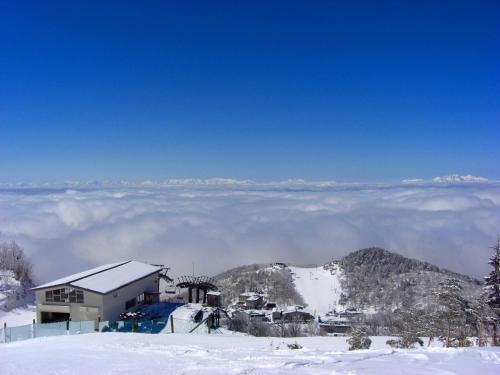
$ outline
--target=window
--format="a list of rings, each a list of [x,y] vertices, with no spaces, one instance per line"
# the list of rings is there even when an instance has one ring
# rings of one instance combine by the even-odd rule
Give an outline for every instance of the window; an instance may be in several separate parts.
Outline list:
[[[46,291],[45,296],[46,302],[55,302],[76,303],[84,303],[84,293],[80,290],[76,290],[72,288],[63,288],[61,289],[57,289]]]
[[[145,300],[145,296],[143,292],[142,294],[138,295],[137,298],[137,304],[139,305],[143,304]]]
[[[125,309],[127,310],[135,306],[136,306],[136,298],[133,298],[131,299],[127,301],[126,301],[125,305]]]

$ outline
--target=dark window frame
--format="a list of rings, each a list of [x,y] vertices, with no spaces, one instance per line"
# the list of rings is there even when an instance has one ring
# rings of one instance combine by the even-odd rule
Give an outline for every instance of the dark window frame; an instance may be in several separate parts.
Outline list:
[[[78,290],[71,288],[60,288],[58,289],[54,289],[45,291],[45,301],[48,302],[73,303],[84,304],[84,293],[82,290]]]

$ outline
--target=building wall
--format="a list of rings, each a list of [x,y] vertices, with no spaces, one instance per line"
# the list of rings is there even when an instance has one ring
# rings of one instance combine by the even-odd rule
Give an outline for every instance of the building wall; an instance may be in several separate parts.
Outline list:
[[[66,312],[70,313],[70,318],[75,321],[84,320],[92,320],[97,318],[103,310],[103,296],[99,294],[85,290],[83,291],[84,297],[84,304],[77,303],[55,302],[47,302],[45,298],[45,292],[49,290],[65,288],[66,287],[81,290],[68,285],[64,285],[35,291],[37,310],[37,322],[41,322],[41,311],[52,312]]]
[[[101,318],[103,320],[118,320],[121,313],[125,311],[125,303],[129,300],[136,297],[145,292],[156,293],[159,291],[159,281],[158,272],[145,278],[135,281],[135,282],[103,296],[103,301],[104,309]]]
[[[44,299],[46,290],[60,289],[66,287],[81,290],[68,285],[53,287],[35,291],[37,308],[37,322],[41,322],[41,311],[70,313],[70,317],[72,321],[89,320],[118,320],[121,313],[125,311],[125,303],[129,300],[136,297],[145,292],[156,293],[159,291],[159,278],[157,273],[151,275],[104,295],[84,290],[84,303],[48,302]]]

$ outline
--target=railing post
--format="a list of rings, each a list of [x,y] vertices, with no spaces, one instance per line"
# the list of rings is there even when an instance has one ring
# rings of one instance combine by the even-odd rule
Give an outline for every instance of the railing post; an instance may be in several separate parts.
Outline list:
[[[170,316],[171,332],[172,333],[174,333],[174,324],[173,317],[171,314]]]
[[[36,326],[35,319],[33,319],[32,322],[32,338],[36,338]]]
[[[7,328],[7,324],[8,323],[4,322],[3,335],[3,342],[6,343],[6,339],[7,335],[6,332]]]

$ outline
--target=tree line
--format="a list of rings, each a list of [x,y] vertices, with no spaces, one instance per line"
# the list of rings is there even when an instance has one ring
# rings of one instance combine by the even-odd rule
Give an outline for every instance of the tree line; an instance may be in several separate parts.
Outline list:
[[[423,347],[424,343],[420,337],[428,337],[428,346],[436,339],[442,341],[445,347],[462,347],[474,345],[469,337],[476,336],[476,346],[486,346],[491,333],[491,346],[499,346],[498,327],[500,320],[500,237],[497,238],[496,244],[492,247],[493,253],[488,262],[492,269],[488,276],[484,277],[484,286],[482,291],[472,302],[464,297],[462,291],[462,281],[451,275],[439,283],[438,287],[431,297],[438,308],[424,309],[413,306],[396,310],[391,317],[391,322],[384,322],[392,326],[397,334],[397,338],[387,341],[389,345],[399,348],[409,348],[419,345]],[[366,321],[362,325],[353,329],[348,340],[351,350],[366,348],[367,339],[373,324],[373,319]]]

